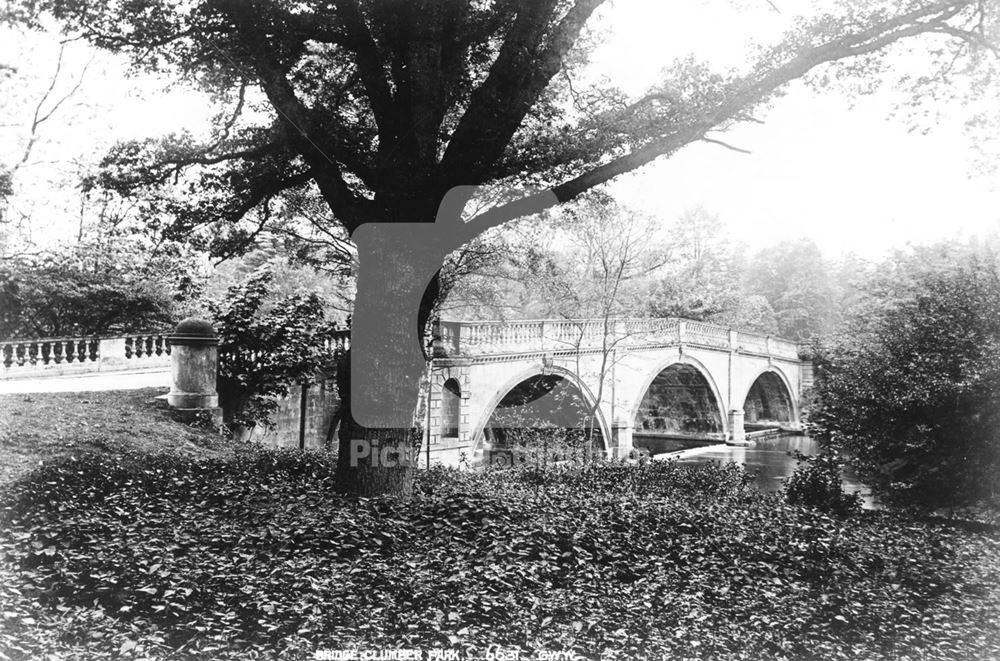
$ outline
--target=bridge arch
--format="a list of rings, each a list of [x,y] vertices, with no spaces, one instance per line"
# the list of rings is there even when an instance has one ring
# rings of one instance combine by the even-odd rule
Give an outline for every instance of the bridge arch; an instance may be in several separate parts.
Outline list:
[[[487,402],[472,430],[472,454],[477,457],[482,455],[486,441],[486,428],[501,402],[518,386],[535,378],[548,376],[559,377],[574,389],[588,407],[594,407],[596,398],[590,388],[573,371],[557,366],[534,365],[520,372],[497,389]],[[600,450],[607,455],[611,432],[601,407],[596,406],[594,423],[600,435]]]
[[[800,419],[800,411],[794,389],[789,378],[778,365],[770,365],[756,372],[744,389],[742,398],[737,400],[742,406],[746,423],[751,424],[759,420],[771,422],[784,422],[798,426]]]
[[[723,397],[710,371],[705,364],[691,356],[683,354],[679,356],[675,355],[658,363],[643,380],[633,402],[628,409],[628,420],[633,425],[634,433],[641,432],[638,419],[642,405],[657,379],[673,368],[677,367],[697,375],[706,386],[712,400],[710,404],[713,413],[718,416],[714,421],[718,426],[718,433],[724,436],[729,433],[728,418]]]

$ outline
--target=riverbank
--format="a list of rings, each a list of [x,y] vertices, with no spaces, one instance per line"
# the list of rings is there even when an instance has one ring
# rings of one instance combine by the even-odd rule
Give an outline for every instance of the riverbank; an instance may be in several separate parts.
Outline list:
[[[780,436],[760,439],[748,446],[731,446],[721,443],[656,455],[652,459],[658,461],[675,461],[692,464],[705,463],[736,463],[755,475],[755,486],[766,492],[782,492],[785,482],[798,465],[792,453],[797,452],[807,455],[820,454],[819,444],[812,438],[799,434],[784,434]],[[845,467],[842,481],[845,492],[861,494],[864,509],[878,509],[880,505],[868,486],[861,483],[849,467]]]

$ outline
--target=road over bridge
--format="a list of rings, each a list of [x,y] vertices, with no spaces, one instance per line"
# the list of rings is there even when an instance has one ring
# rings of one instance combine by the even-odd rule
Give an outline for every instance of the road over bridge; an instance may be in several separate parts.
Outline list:
[[[470,322],[441,321],[436,324],[427,411],[428,442],[425,448],[428,463],[482,463],[514,443],[512,428],[540,426],[583,429],[593,450],[617,458],[655,438],[687,438],[744,445],[749,428],[776,427],[791,431],[800,429],[802,395],[811,384],[811,364],[801,359],[795,342],[705,323],[676,319],[555,320]]]

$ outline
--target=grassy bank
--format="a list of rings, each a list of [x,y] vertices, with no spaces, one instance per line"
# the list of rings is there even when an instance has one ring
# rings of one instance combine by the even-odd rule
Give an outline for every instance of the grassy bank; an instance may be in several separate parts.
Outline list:
[[[8,488],[3,497],[1,648],[8,658],[180,658],[309,658],[316,649],[452,648],[481,659],[490,644],[520,650],[523,658],[538,658],[538,652],[572,650],[586,658],[755,659],[1000,659],[1000,545],[995,535],[906,520],[885,512],[839,521],[755,492],[737,467],[697,467],[658,462],[648,466],[596,465],[583,470],[475,474],[434,471],[420,474],[417,496],[410,500],[344,498],[333,493],[331,459],[310,453],[247,451],[230,460],[101,453],[45,468]]]
[[[0,395],[0,484],[6,484],[35,468],[41,463],[61,458],[89,454],[113,454],[128,450],[165,451],[188,456],[214,456],[227,451],[226,446],[216,434],[170,420],[165,410],[156,406],[156,396],[163,393],[163,389],[149,388],[129,391],[80,392]]]

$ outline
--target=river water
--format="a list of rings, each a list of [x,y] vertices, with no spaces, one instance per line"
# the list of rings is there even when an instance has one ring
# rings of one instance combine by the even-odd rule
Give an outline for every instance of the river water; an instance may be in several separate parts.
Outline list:
[[[713,446],[686,451],[677,459],[682,463],[735,462],[744,466],[747,471],[757,471],[756,483],[762,490],[774,492],[781,490],[785,481],[796,468],[796,459],[787,453],[797,450],[807,455],[819,455],[820,449],[816,440],[806,436],[785,436],[759,441],[754,445],[746,447],[732,446]],[[870,509],[875,508],[875,502],[868,487],[860,483],[849,467],[845,467],[843,478],[844,490],[849,493],[860,492],[864,501],[864,507]]]

